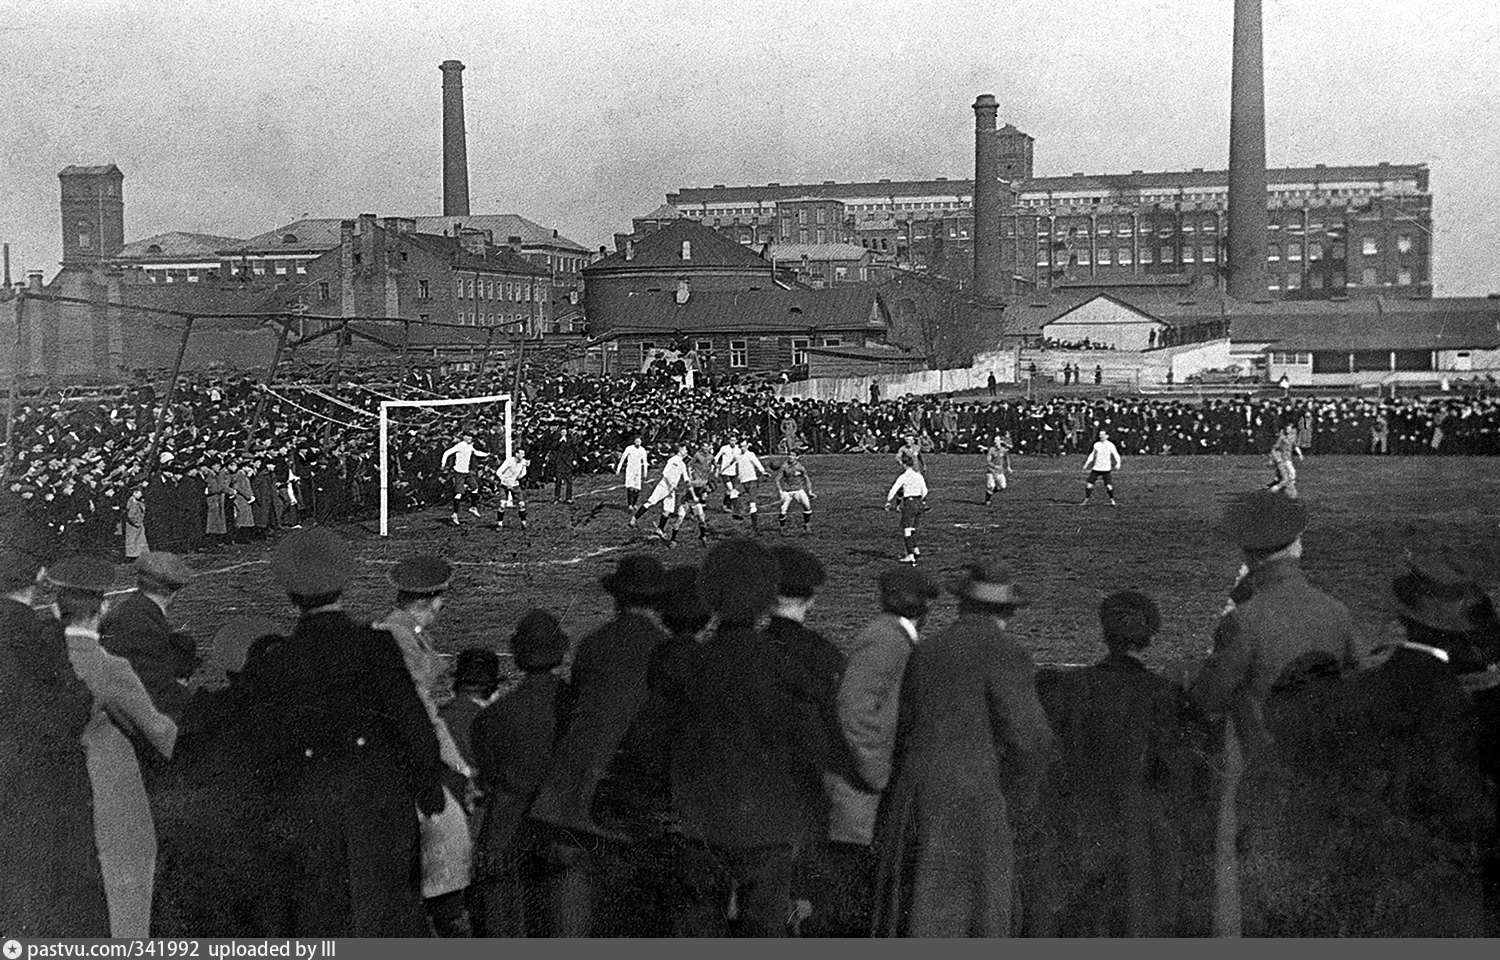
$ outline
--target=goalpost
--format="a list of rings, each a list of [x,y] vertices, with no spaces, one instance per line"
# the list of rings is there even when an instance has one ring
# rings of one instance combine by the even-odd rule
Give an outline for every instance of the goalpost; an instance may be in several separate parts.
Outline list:
[[[389,498],[389,410],[396,408],[428,408],[504,402],[505,440],[505,457],[510,457],[513,451],[513,405],[510,393],[488,396],[430,400],[385,400],[380,403],[379,420],[380,498],[380,536],[388,537]]]

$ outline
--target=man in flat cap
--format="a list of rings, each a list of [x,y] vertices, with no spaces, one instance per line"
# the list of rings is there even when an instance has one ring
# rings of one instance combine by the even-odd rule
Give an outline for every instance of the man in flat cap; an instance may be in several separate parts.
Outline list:
[[[179,717],[188,697],[187,681],[197,664],[196,645],[190,635],[174,631],[166,618],[175,596],[195,577],[193,571],[179,556],[161,551],[147,551],[135,563],[137,589],[110,605],[101,623],[100,632],[105,649],[128,660],[146,688],[158,710],[174,718]]]
[[[458,745],[437,711],[451,696],[447,662],[426,636],[442,611],[453,574],[452,567],[439,557],[419,556],[401,560],[393,569],[389,579],[396,590],[395,609],[373,627],[390,633],[399,644],[405,663],[437,737],[444,766],[446,805],[438,815],[421,819],[421,835],[423,874],[422,887],[428,915],[440,937],[465,937],[471,935],[462,892],[469,884],[472,855],[471,837],[464,808],[473,774]]]
[[[890,567],[876,578],[880,613],[840,647],[847,661],[836,696],[842,740],[853,764],[850,772],[826,771],[823,776],[825,792],[830,800],[828,885],[815,900],[811,926],[824,936],[868,936],[873,893],[873,844],[878,807],[889,782],[895,740],[901,684],[909,656],[916,645],[931,604],[941,592],[925,573],[906,567]]]
[[[1344,668],[1353,668],[1361,661],[1361,651],[1348,608],[1308,582],[1300,567],[1308,511],[1304,502],[1262,489],[1235,499],[1224,511],[1224,533],[1242,549],[1245,571],[1232,596],[1231,607],[1216,624],[1212,653],[1189,688],[1191,697],[1205,713],[1230,717],[1224,755],[1224,783],[1221,795],[1216,860],[1216,934],[1237,937],[1241,929],[1235,802],[1246,759],[1267,743],[1261,712],[1265,698],[1285,670],[1305,655],[1324,651]]]
[[[347,543],[325,527],[294,531],[280,542],[271,562],[272,572],[301,616],[268,668],[264,725],[272,775],[284,798],[280,827],[288,832],[288,861],[284,876],[292,918],[283,935],[315,937],[360,936],[426,936],[429,929],[422,899],[417,809],[427,817],[440,813],[446,804],[445,769],[433,724],[408,672],[399,646],[391,634],[356,622],[344,611],[340,599],[354,572],[354,554]]]
[[[647,700],[647,667],[666,637],[654,615],[667,591],[665,572],[658,559],[642,553],[622,557],[615,571],[601,578],[601,585],[615,599],[616,617],[581,639],[572,663],[569,696],[565,709],[564,731],[556,746],[552,769],[531,807],[531,816],[555,832],[555,859],[569,865],[555,881],[558,892],[554,936],[586,936],[606,930],[620,912],[630,910],[603,881],[608,865],[622,859],[618,846],[628,840],[594,820],[595,803],[625,734]]]
[[[782,937],[787,933],[795,854],[814,821],[806,783],[821,772],[812,761],[826,732],[800,712],[778,678],[778,665],[770,644],[755,624],[777,597],[780,575],[775,555],[752,539],[733,538],[717,545],[708,552],[699,574],[699,591],[707,608],[718,615],[719,626],[690,657],[691,665],[673,672],[679,679],[670,693],[681,725],[672,745],[670,761],[673,809],[689,836],[701,840],[717,865],[713,879],[688,911],[685,925],[693,936]],[[732,888],[737,909],[735,926],[726,927]]]
[[[947,586],[960,602],[957,622],[917,647],[909,660],[901,692],[900,725],[894,764],[896,772],[877,835],[879,856],[874,933],[885,936],[1010,936],[1018,874],[1011,820],[1034,805],[1037,786],[1050,756],[1052,734],[1036,694],[1034,665],[1028,651],[1008,633],[1008,623],[1029,601],[1004,564],[969,563]]]
[[[62,626],[52,614],[39,614],[33,607],[43,600],[39,583],[50,556],[49,539],[40,521],[34,522],[16,500],[0,493],[0,621],[0,686],[7,702],[0,714],[0,862],[0,913],[8,937],[108,937],[109,919],[93,834],[92,790],[79,738],[91,717],[91,695],[69,664]]]

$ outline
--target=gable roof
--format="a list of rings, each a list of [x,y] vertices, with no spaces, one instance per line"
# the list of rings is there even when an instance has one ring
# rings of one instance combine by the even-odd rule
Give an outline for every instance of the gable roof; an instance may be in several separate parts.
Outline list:
[[[213,235],[184,232],[169,232],[126,243],[114,257],[118,259],[150,260],[216,259],[219,251],[243,243],[241,239]]]
[[[754,291],[705,291],[692,293],[685,305],[676,303],[675,292],[635,295],[619,303],[617,315],[610,319],[608,334],[727,332],[795,334],[809,330],[882,332],[887,326],[887,314],[879,294],[869,287],[852,285],[819,290],[774,288]]]
[[[646,215],[633,219],[645,221],[658,221],[679,219],[684,215],[678,208],[669,203],[664,203]]]
[[[587,248],[560,234],[557,230],[545,227],[517,214],[482,214],[462,216],[421,216],[414,218],[417,230],[422,233],[456,235],[459,227],[491,231],[493,244],[504,245],[511,236],[521,237],[522,246],[554,246],[581,253],[588,253]]]
[[[1102,301],[1114,304],[1138,318],[1137,322],[1164,323],[1164,321],[1139,307],[1115,296],[1105,293],[1099,293],[1077,304],[1048,320],[1048,325],[1056,323],[1067,324],[1075,314],[1091,305]]]
[[[68,165],[59,172],[59,176],[115,175],[123,177],[123,173],[113,162],[105,164],[97,165]]]
[[[643,270],[667,268],[682,270],[708,267],[754,269],[762,269],[769,274],[772,265],[752,250],[690,219],[684,218],[664,224],[656,231],[632,237],[633,257],[627,261],[624,250],[619,250],[585,267],[584,274],[623,269]],[[681,245],[685,240],[691,243],[692,260],[682,260]]]
[[[867,248],[856,244],[838,243],[810,244],[788,243],[778,243],[771,246],[769,255],[777,261],[799,261],[805,258],[812,262],[847,261],[858,260],[870,255],[871,251]]]
[[[241,254],[283,252],[288,253],[320,253],[336,248],[340,242],[341,218],[304,218],[252,237],[223,251],[227,253]]]

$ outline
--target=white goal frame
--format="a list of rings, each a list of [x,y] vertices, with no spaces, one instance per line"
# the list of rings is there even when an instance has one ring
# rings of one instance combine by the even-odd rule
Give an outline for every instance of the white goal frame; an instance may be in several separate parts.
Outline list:
[[[505,454],[508,459],[513,453],[514,406],[511,393],[498,395],[430,400],[387,400],[380,403],[379,418],[380,498],[380,518],[379,533],[381,537],[388,537],[389,503],[389,410],[397,408],[430,408],[505,402]]]

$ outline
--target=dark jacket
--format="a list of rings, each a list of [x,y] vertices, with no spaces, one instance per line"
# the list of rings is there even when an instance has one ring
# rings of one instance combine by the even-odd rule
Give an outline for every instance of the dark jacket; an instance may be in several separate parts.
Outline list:
[[[624,613],[582,639],[572,665],[563,731],[557,744],[553,765],[532,806],[532,817],[553,826],[576,831],[604,833],[592,816],[596,796],[626,733],[647,698],[647,669],[659,645],[667,638],[654,621],[640,614]]]
[[[324,610],[304,615],[269,667],[267,708],[262,721],[270,781],[282,796],[281,819],[292,843],[284,876],[294,921],[285,936],[423,936],[427,928],[421,895],[416,807],[430,814],[443,809],[443,766],[433,726],[407,670],[398,645],[390,634],[353,621],[340,610]]]
[[[552,673],[529,673],[517,686],[480,711],[471,724],[467,746],[472,755],[479,787],[483,792],[481,830],[476,856],[476,872],[482,875],[500,863],[530,805],[551,769],[566,683]]]
[[[780,683],[777,656],[765,635],[747,626],[727,626],[694,647],[683,646],[675,663],[666,666],[668,693],[680,720],[671,755],[671,790],[674,809],[686,832],[714,846],[729,848],[791,846],[802,843],[815,818],[807,792],[808,778],[818,772],[808,760],[818,754],[827,734],[823,727],[798,709],[787,689]]]
[[[807,790],[807,807],[816,813],[815,827],[820,835],[827,835],[827,803],[823,786],[823,773],[828,772],[851,778],[855,776],[852,759],[844,740],[838,709],[838,693],[845,666],[844,655],[820,634],[795,621],[781,617],[772,617],[765,631],[777,666],[779,680],[798,713],[798,725],[814,738],[805,764],[808,775]]]
[[[187,688],[177,678],[190,676],[196,664],[196,647],[191,636],[174,632],[161,608],[138,589],[110,606],[100,625],[101,642],[107,651],[126,659],[142,682],[158,711],[174,719],[178,717],[188,698]]]
[[[108,937],[110,932],[103,884],[94,837],[93,794],[79,738],[91,716],[92,697],[69,663],[61,625],[8,598],[0,597],[0,690],[4,690],[5,706],[0,711],[0,878],[0,931],[15,937]]]
[[[1025,648],[987,616],[966,615],[913,650],[902,686],[894,775],[877,824],[876,846],[879,854],[875,932],[889,936],[1006,936],[1010,934],[1016,871],[1011,820],[1012,808],[1028,809],[1049,755],[1052,734],[1035,692],[1034,665]]]

